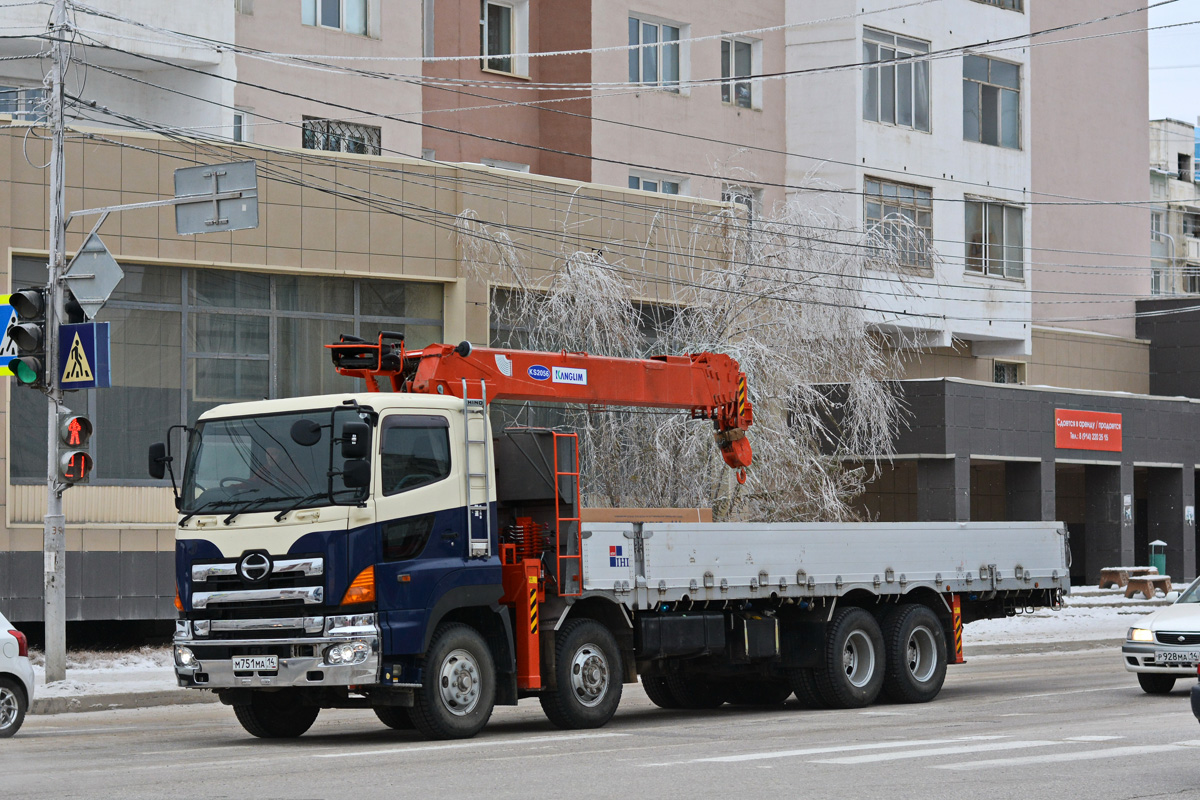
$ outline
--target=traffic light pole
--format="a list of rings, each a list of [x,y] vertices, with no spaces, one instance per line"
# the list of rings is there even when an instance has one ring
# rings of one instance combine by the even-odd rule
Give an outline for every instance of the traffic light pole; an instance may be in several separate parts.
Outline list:
[[[58,420],[63,397],[58,374],[58,324],[65,316],[65,298],[61,287],[65,258],[65,188],[64,143],[65,138],[64,95],[66,0],[55,0],[52,26],[49,121],[52,133],[49,167],[49,255],[45,339],[46,377],[48,402],[47,455],[47,507],[44,519],[44,605],[45,677],[47,683],[66,680],[65,520],[62,497],[64,488],[57,476]]]

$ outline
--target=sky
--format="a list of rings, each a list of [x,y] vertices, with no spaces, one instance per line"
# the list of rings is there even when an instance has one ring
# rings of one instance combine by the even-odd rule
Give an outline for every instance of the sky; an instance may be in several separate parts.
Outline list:
[[[1149,64],[1149,119],[1172,118],[1195,125],[1200,112],[1200,24],[1189,26],[1159,31],[1151,30],[1148,34]],[[1200,0],[1177,0],[1149,11],[1149,27],[1200,20]]]

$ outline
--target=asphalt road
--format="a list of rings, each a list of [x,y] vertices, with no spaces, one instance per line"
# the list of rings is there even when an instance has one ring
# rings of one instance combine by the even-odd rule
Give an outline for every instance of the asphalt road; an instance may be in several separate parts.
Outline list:
[[[952,798],[1200,798],[1200,725],[1190,712],[1187,681],[1166,697],[1146,696],[1122,668],[1115,648],[1080,652],[981,656],[952,668],[940,698],[921,706],[881,705],[857,711],[806,711],[793,706],[767,711],[727,708],[706,712],[667,712],[651,705],[637,685],[627,686],[621,707],[611,724],[597,731],[559,732],[548,725],[536,701],[497,710],[485,732],[468,742],[429,742],[384,728],[369,711],[325,711],[304,738],[282,742],[258,741],[244,733],[227,707],[211,704],[30,717],[14,739],[0,741],[0,798],[235,798],[239,800],[405,797],[559,798],[563,797],[882,798],[889,800]]]

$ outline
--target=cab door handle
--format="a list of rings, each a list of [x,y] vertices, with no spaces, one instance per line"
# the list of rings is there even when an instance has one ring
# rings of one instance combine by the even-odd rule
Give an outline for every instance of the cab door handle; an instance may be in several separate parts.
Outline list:
[[[457,539],[458,535],[456,531],[447,530],[442,533],[441,536],[442,539],[447,542],[452,542]]]

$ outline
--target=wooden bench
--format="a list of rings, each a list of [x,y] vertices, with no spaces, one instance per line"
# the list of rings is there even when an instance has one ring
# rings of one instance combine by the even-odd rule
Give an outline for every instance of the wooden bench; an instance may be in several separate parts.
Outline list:
[[[1122,588],[1126,586],[1131,578],[1157,574],[1157,568],[1148,566],[1124,566],[1103,568],[1100,570],[1099,588]]]
[[[1135,594],[1142,593],[1147,600],[1154,599],[1157,590],[1161,590],[1166,594],[1172,590],[1170,576],[1153,574],[1134,577],[1130,577],[1125,588],[1125,598],[1132,598]]]

